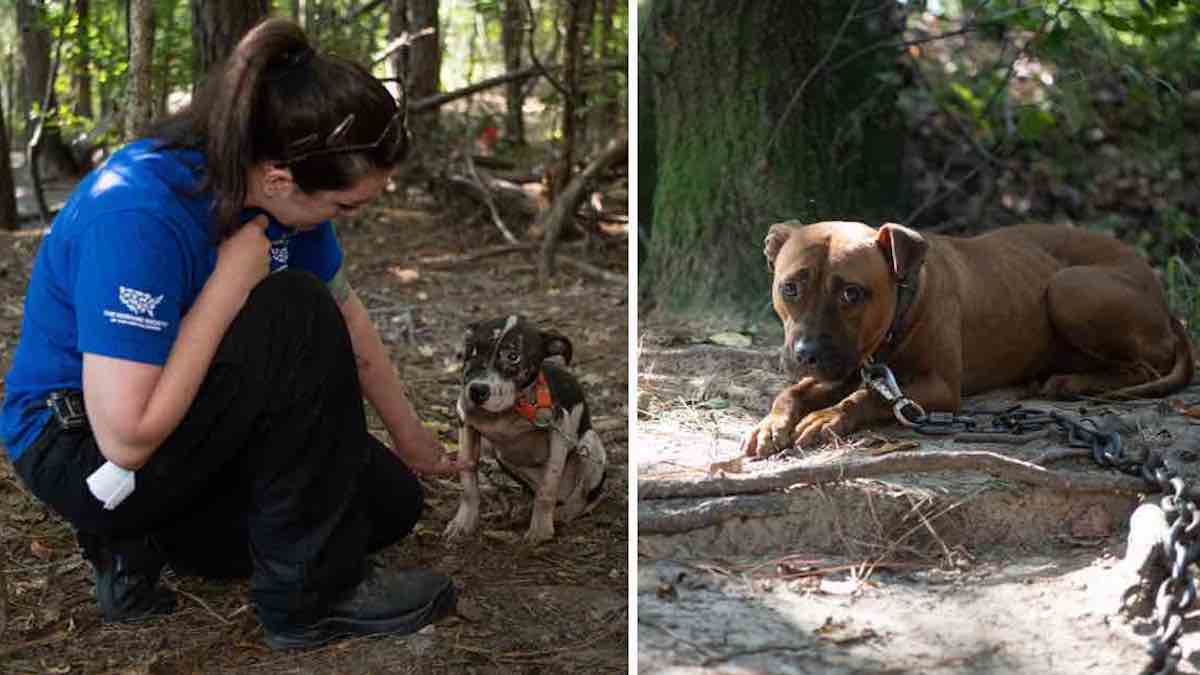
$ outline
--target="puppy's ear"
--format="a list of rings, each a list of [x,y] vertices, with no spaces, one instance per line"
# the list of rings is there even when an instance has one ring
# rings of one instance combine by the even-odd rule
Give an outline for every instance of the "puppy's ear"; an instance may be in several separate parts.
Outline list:
[[[542,339],[546,357],[558,355],[562,356],[566,365],[570,365],[572,359],[573,349],[571,342],[568,338],[558,333],[551,331],[542,331]]]
[[[916,273],[923,264],[928,247],[928,241],[917,232],[909,228],[893,223],[885,223],[879,228],[876,239],[877,244],[890,264],[894,275],[899,279],[905,279]]]
[[[780,250],[794,231],[795,227],[801,224],[797,221],[792,220],[774,224],[771,226],[764,240],[764,253],[768,262],[768,269],[773,272],[775,260]]]

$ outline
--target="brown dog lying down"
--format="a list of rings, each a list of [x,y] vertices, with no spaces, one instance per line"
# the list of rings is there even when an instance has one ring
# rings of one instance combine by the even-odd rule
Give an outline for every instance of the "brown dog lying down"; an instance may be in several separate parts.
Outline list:
[[[877,229],[859,223],[830,221],[806,226],[789,221],[770,227],[764,250],[773,274],[772,303],[785,328],[782,362],[796,382],[778,394],[770,412],[742,442],[745,454],[763,457],[795,445],[808,446],[893,418],[892,406],[862,384],[860,368],[872,358],[890,365],[905,395],[928,411],[958,410],[962,396],[1008,385],[1032,383],[1038,396],[1052,398],[1091,395],[1124,398],[1165,396],[1190,384],[1193,373],[1192,348],[1185,329],[1171,315],[1155,273],[1133,249],[1108,236],[1063,226],[1011,226],[968,239],[923,234],[890,222]]]

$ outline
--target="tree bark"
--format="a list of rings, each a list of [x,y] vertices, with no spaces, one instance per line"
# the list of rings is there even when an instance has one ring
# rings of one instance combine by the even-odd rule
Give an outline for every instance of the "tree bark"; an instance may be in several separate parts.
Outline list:
[[[170,48],[169,36],[173,34],[176,24],[177,0],[168,0],[163,8],[165,22],[162,33],[166,38],[166,49],[160,49],[162,56],[160,64],[157,69],[159,80],[156,89],[156,114],[167,114],[169,111],[171,79],[171,71],[176,59],[175,50]]]
[[[524,0],[504,0],[503,7],[501,39],[504,53],[505,68],[506,72],[515,72],[522,68],[522,54],[525,33]],[[510,143],[524,144],[526,140],[523,112],[524,90],[521,81],[514,81],[507,84],[505,88],[506,111],[505,122],[505,136]]]
[[[52,89],[48,89],[51,72],[51,55],[52,39],[42,0],[17,0],[17,21],[20,34],[21,51],[25,64],[25,77],[30,104],[42,107],[40,114],[45,115],[56,108],[57,100]],[[64,140],[55,120],[48,118],[43,128],[39,155],[61,176],[74,176],[78,174],[79,168]],[[26,124],[26,141],[31,140],[36,124]],[[32,119],[32,114],[26,119]]]
[[[600,104],[593,106],[594,114],[588,126],[592,129],[614,129],[624,127],[624,122],[620,117],[622,88],[620,86],[621,79],[614,77],[600,80],[600,92],[602,100]],[[595,55],[595,61],[601,63],[606,62],[611,58],[613,53],[624,54],[624,49],[614,49],[612,42],[616,27],[616,0],[603,0],[600,17],[599,45]]]
[[[770,283],[760,245],[770,223],[790,218],[811,221],[843,218],[876,223],[905,213],[899,189],[903,128],[895,103],[895,88],[885,76],[894,68],[896,51],[877,48],[845,63],[844,58],[868,45],[894,41],[899,29],[891,0],[767,0],[733,5],[723,0],[652,0],[641,44],[639,94],[650,93],[654,109],[639,112],[639,132],[655,135],[654,174],[642,174],[643,187],[652,182],[651,235],[638,286],[663,308],[679,311],[701,306],[756,313],[763,307]]]
[[[402,35],[409,32],[410,26],[408,15],[408,0],[392,0],[389,9],[389,25],[388,32],[389,42],[394,41]],[[394,51],[388,59],[391,77],[399,78],[400,82],[407,87],[408,79],[408,55],[410,48],[406,46]]]
[[[193,80],[198,86],[213,66],[226,58],[247,31],[267,16],[270,9],[270,0],[192,0],[193,20],[192,32],[194,45],[193,58]]]
[[[130,138],[136,137],[140,130],[148,124],[154,115],[154,98],[152,92],[152,64],[154,25],[153,4],[152,0],[131,0],[130,8],[131,48],[129,59],[129,85],[125,121],[125,137]]]
[[[78,52],[72,68],[72,75],[74,95],[73,114],[79,117],[90,119],[93,115],[92,82],[90,71],[91,65],[91,47],[89,31],[90,25],[90,0],[76,0],[75,5],[77,17],[77,24],[75,39]]]
[[[440,72],[440,45],[439,0],[409,0],[410,18],[410,29],[414,34],[428,28],[433,28],[433,34],[415,40],[409,50],[409,93],[413,100],[435,95],[439,90]]]
[[[16,229],[18,216],[15,192],[15,178],[12,170],[11,153],[4,106],[2,97],[0,97],[0,228],[7,230]]]

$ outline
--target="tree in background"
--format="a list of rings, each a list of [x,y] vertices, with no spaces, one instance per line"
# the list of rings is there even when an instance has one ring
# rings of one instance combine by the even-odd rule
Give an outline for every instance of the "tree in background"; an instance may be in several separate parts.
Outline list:
[[[10,156],[10,147],[2,96],[0,99],[0,159],[5,160],[0,162],[0,228],[7,229],[16,229],[18,215],[15,194],[15,182],[11,164],[8,160]]]
[[[27,133],[40,105],[29,90],[33,80],[49,79],[48,64],[35,65],[40,75],[25,82],[25,52],[40,54],[43,61],[62,53],[54,89],[57,101],[47,108],[69,142],[70,156],[91,163],[133,137],[145,121],[185,102],[209,67],[224,56],[240,36],[271,9],[299,18],[316,46],[371,66],[380,78],[403,77],[408,84],[413,123],[428,153],[419,153],[409,165],[416,174],[447,182],[469,180],[482,200],[489,191],[517,233],[527,226],[532,236],[549,231],[532,223],[553,201],[552,185],[563,190],[571,174],[580,175],[624,127],[624,49],[628,11],[619,0],[269,0],[21,0],[20,5],[0,3],[0,45],[0,68],[18,74],[19,84],[0,74],[8,112],[16,121],[7,125],[10,135]],[[36,49],[13,55],[18,10]],[[60,170],[48,178],[52,211],[69,181]],[[598,207],[584,185],[581,209],[594,221],[617,201]],[[471,149],[488,158],[473,167],[458,164]],[[621,169],[601,174],[599,180],[621,180]],[[577,214],[567,208],[560,222],[571,223]],[[27,217],[30,205],[23,196],[18,206]],[[28,18],[30,7],[41,13],[36,21]],[[569,55],[573,77],[564,72]],[[569,32],[572,50],[565,49]]]
[[[652,195],[652,204],[639,204],[639,211],[651,214],[647,256],[638,279],[644,296],[666,308],[723,307],[756,313],[764,305],[768,281],[761,250],[764,233],[772,222],[792,218],[809,221],[842,218],[879,222],[899,213],[900,187],[901,127],[894,103],[898,83],[893,52],[859,48],[896,38],[895,3],[888,0],[818,1],[768,0],[733,5],[722,0],[643,0],[641,7],[647,21],[639,42],[639,96],[653,103],[651,108],[640,108],[639,131],[654,138],[653,156],[639,158],[642,191]]]
[[[25,65],[24,72],[29,99],[38,106],[38,114],[46,116],[40,140],[40,157],[61,176],[73,176],[79,174],[79,168],[63,138],[56,119],[50,114],[57,106],[57,95],[53,88],[49,87],[51,71],[51,50],[52,44],[49,19],[42,0],[17,0],[16,13],[22,55]],[[26,125],[26,137],[31,137],[36,125]]]
[[[72,61],[71,77],[74,100],[72,107],[73,114],[78,117],[89,118],[93,116],[92,103],[91,53],[90,24],[90,0],[75,0],[76,21],[75,40],[75,57]]]
[[[192,32],[194,41],[193,64],[194,81],[197,85],[210,68],[228,55],[241,37],[252,27],[268,15],[270,8],[270,0],[192,0],[193,19]]]
[[[503,46],[505,67],[508,72],[515,72],[520,70],[524,61],[523,52],[525,43],[526,25],[524,6],[524,0],[504,0],[501,32],[501,41]],[[505,85],[506,112],[505,117],[505,135],[511,142],[521,144],[525,143],[525,131],[523,109],[525,97],[522,82],[515,80]]]
[[[125,116],[125,132],[127,137],[135,137],[140,129],[147,125],[155,114],[152,86],[152,60],[154,37],[154,10],[152,0],[131,0],[129,6],[130,43],[128,103]]]
[[[414,36],[426,30],[433,30],[431,34],[416,38],[408,50],[408,81],[409,94],[414,100],[436,94],[439,90],[441,62],[441,39],[439,27],[439,0],[408,0],[409,10],[409,29]]]

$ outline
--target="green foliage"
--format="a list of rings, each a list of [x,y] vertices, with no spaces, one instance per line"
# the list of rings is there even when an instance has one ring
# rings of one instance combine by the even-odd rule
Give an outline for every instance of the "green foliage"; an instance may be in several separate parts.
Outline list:
[[[62,61],[54,86],[58,104],[53,116],[68,137],[89,132],[115,109],[123,109],[128,83],[128,39],[125,0],[91,0],[85,39],[80,39],[80,19],[74,2],[44,0],[43,24],[50,29],[53,42],[62,45]],[[502,0],[440,0],[440,38],[442,42],[442,89],[451,90],[505,71],[500,34]],[[354,11],[364,5],[363,0],[307,0],[307,29],[312,40],[325,50],[368,64],[389,40],[388,12],[386,5],[355,17]],[[164,101],[178,103],[189,95],[199,75],[192,72],[192,23],[191,0],[154,0],[155,24],[152,86],[156,108]],[[606,54],[609,61],[625,62],[628,31],[628,7],[619,1],[611,30],[602,30],[599,9],[588,39],[590,55]],[[536,23],[535,49],[548,65],[561,61],[560,17],[557,0],[532,0]],[[625,73],[609,70],[602,76],[586,80],[590,87],[584,110],[616,101],[625,109]],[[14,62],[15,73],[21,72],[13,3],[0,2],[0,67]],[[72,114],[77,100],[72,78],[85,70],[91,75],[92,99],[89,116]],[[470,99],[468,106],[481,105],[485,114],[503,109],[502,90],[496,89]],[[550,111],[561,103],[556,89],[542,83],[531,92]],[[290,0],[273,0],[274,13],[291,17]],[[11,119],[22,119],[27,111],[16,112],[15,101],[4,100]],[[374,64],[376,75],[390,77],[387,61]],[[9,129],[14,138],[24,130]],[[63,17],[69,3],[72,14]],[[8,72],[0,68],[0,77]]]

